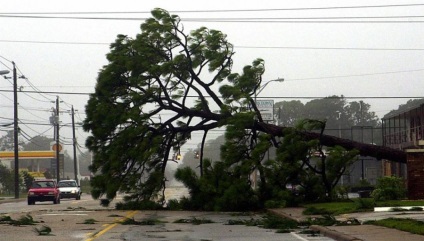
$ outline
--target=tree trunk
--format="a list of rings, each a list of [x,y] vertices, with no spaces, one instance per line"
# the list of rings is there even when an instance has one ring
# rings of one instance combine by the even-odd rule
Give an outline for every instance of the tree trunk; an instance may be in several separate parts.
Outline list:
[[[360,155],[373,157],[379,160],[384,159],[396,162],[402,163],[406,163],[406,154],[404,151],[387,147],[369,144],[363,143],[328,135],[321,135],[319,133],[304,131],[297,132],[306,140],[320,139],[322,145],[328,146],[332,147],[337,145],[349,150],[356,149],[360,152]],[[285,129],[290,129],[293,127],[283,127],[270,124],[262,122],[258,122],[258,130],[265,132],[278,137],[283,137]]]

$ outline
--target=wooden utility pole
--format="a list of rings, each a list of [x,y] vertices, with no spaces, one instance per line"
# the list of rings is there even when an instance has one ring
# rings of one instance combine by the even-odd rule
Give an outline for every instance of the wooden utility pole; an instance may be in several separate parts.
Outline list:
[[[78,173],[77,157],[76,152],[76,143],[75,130],[74,113],[74,109],[72,105],[71,112],[72,120],[72,124],[73,142],[73,149],[74,167],[74,171],[75,179],[79,186]]]
[[[19,156],[18,135],[19,130],[18,125],[18,109],[17,88],[17,78],[16,67],[14,62],[12,62],[13,66],[13,79],[14,99],[14,174],[15,198],[18,199],[19,197],[20,192],[19,185]]]
[[[59,96],[57,96],[56,103],[56,119],[55,117],[56,125],[56,174],[57,182],[61,181],[60,180],[60,151],[59,132]]]

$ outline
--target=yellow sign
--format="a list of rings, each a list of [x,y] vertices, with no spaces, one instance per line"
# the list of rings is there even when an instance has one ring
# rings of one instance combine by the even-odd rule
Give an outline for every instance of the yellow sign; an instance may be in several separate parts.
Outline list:
[[[19,151],[18,153],[18,157],[21,159],[33,159],[50,158],[54,158],[56,157],[56,153],[53,151]],[[14,158],[14,152],[12,151],[3,151],[5,152],[0,152],[0,159],[10,159]]]

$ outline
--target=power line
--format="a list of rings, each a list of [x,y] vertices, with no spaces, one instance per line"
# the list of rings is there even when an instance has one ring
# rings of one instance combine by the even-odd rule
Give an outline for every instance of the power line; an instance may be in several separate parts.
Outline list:
[[[319,47],[297,46],[238,46],[236,45],[233,47],[243,49],[288,49],[311,50],[350,50],[373,51],[423,51],[424,48],[385,48],[357,47],[359,48],[351,47]],[[47,44],[53,44],[76,45],[110,45],[110,43],[92,42],[77,42],[55,41],[48,41],[16,40],[0,40],[0,42],[19,43]]]
[[[411,21],[410,18],[421,18],[424,16],[392,16],[386,17],[372,16],[370,17],[329,17],[291,18],[276,18],[272,19],[268,18],[231,18],[182,18],[183,21],[188,22],[220,22],[243,23],[424,23],[424,20],[417,20]],[[132,21],[144,21],[149,18],[141,18],[137,17],[129,18],[107,17],[81,17],[47,16],[35,16],[13,15],[0,15],[0,18],[18,18],[41,19],[57,19],[80,20],[109,20]],[[404,18],[407,20],[359,20],[337,20],[340,19],[375,19],[378,18]]]
[[[424,98],[424,96],[343,96],[343,98],[348,99],[407,99]],[[332,98],[341,98],[337,96],[336,97],[328,96],[283,96],[285,97],[279,96],[268,96],[262,97],[258,96],[257,98],[264,98],[285,99],[311,99]],[[41,92],[29,91],[23,91],[21,92],[34,93],[38,93],[36,94],[43,93],[61,94],[64,95],[90,95],[94,93],[80,92],[61,92],[45,91]],[[186,97],[191,98],[198,98],[198,96],[194,95],[189,95]],[[10,90],[0,90],[0,92],[13,92]],[[208,98],[211,96],[204,96]]]
[[[64,92],[46,91],[21,91],[19,92],[28,93],[33,93],[40,94],[38,93],[49,94],[54,94],[71,95],[89,95],[94,93],[80,92]],[[13,90],[8,90],[0,89],[0,92],[13,92]]]
[[[390,8],[409,7],[413,7],[424,6],[424,4],[419,3],[417,4],[396,4],[374,5],[369,5],[347,6],[340,6],[318,7],[290,8],[284,8],[262,9],[240,9],[218,10],[174,10],[168,12],[191,13],[206,13],[229,12],[257,12],[280,11],[299,11],[322,10],[349,9],[379,8]],[[43,14],[41,15],[54,14],[58,15],[61,14],[73,15],[88,14],[150,14],[151,11],[115,11],[111,12],[103,11],[93,11],[91,12],[4,12],[0,14],[29,14],[36,15]]]
[[[84,42],[74,42],[56,41],[34,41],[16,40],[0,40],[0,42],[4,42],[19,43],[33,43],[50,44],[61,44],[78,45],[110,45],[110,43],[102,43]]]
[[[338,78],[357,77],[364,76],[383,75],[388,74],[407,73],[424,71],[424,69],[417,69],[413,70],[395,71],[382,72],[374,73],[368,73],[349,75],[330,76],[322,77],[316,77],[306,78],[290,79],[286,79],[283,81],[289,81],[308,80],[321,79]]]
[[[352,50],[373,51],[423,51],[424,49],[424,48],[382,48],[356,47],[358,48],[352,47],[306,47],[286,46],[237,46],[236,44],[235,48],[257,49],[285,49],[306,50]],[[2,41],[1,39],[0,42]]]

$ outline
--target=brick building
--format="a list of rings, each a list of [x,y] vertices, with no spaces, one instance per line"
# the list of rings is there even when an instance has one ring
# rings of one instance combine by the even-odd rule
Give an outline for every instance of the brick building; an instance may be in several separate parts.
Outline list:
[[[406,165],[398,162],[383,161],[383,175],[394,175],[406,178],[409,199],[424,199],[424,103],[423,99],[418,101],[411,101],[403,108],[399,108],[399,110],[390,112],[382,118],[383,145],[389,147],[399,149],[405,151],[407,155],[407,160]]]

